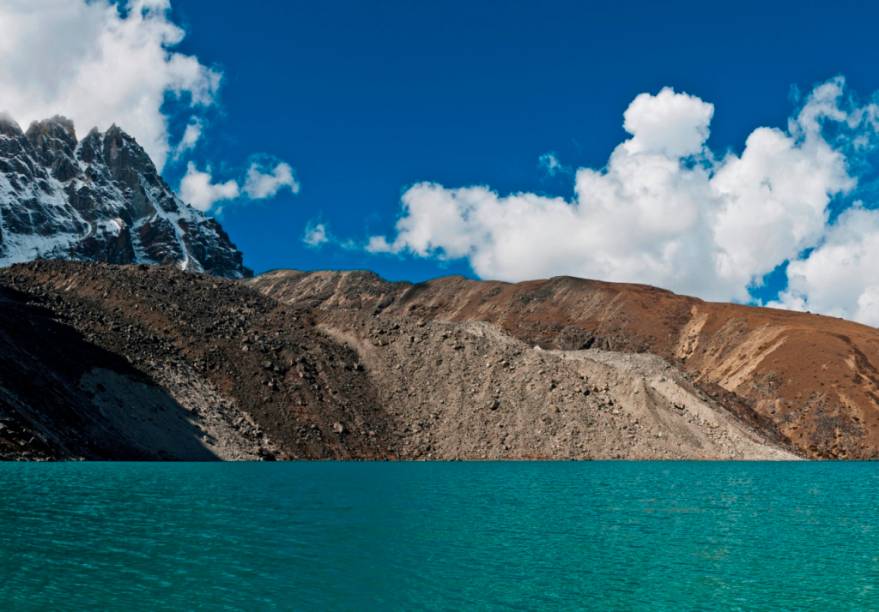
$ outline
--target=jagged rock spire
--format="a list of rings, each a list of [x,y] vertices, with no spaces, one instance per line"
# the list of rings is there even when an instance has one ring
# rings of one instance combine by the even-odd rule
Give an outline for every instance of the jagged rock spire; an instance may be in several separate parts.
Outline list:
[[[72,121],[60,116],[32,123],[25,133],[9,115],[0,114],[0,266],[44,257],[124,263],[174,264],[184,269],[232,277],[248,276],[250,272],[243,266],[242,256],[217,222],[182,202],[164,181],[147,154],[130,135],[114,124],[104,134],[94,128],[79,142]]]

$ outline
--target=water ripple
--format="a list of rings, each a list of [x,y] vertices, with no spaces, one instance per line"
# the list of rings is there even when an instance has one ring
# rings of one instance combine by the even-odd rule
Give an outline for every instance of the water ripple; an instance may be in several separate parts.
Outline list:
[[[4,608],[85,610],[102,609],[144,610],[194,608],[231,610],[512,609],[872,609],[879,607],[879,541],[874,508],[879,486],[875,463],[604,463],[507,463],[69,464],[0,464],[0,598]]]

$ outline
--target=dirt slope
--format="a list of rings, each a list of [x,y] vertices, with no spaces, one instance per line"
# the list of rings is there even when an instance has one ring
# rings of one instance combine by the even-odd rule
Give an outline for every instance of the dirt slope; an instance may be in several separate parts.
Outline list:
[[[596,351],[547,351],[526,345],[489,324],[474,322],[417,321],[404,317],[381,317],[341,310],[321,317],[323,330],[356,350],[378,393],[378,401],[399,428],[394,432],[401,458],[505,459],[540,458],[608,459],[613,458],[666,459],[791,459],[793,455],[781,448],[780,437],[761,434],[697,390],[684,375],[656,356]]]
[[[707,302],[647,286],[609,283],[564,277],[515,284],[473,281],[458,277],[443,278],[421,284],[389,283],[368,272],[316,272],[276,271],[249,281],[264,294],[323,313],[368,312],[380,317],[407,317],[419,321],[481,321],[491,323],[516,339],[547,349],[601,349],[632,353],[651,352],[687,372],[696,385],[742,419],[766,431],[776,430],[807,457],[865,458],[879,457],[879,330],[843,320],[802,313]]]
[[[17,265],[0,271],[0,282],[21,292],[44,310],[54,323],[76,330],[90,345],[94,345],[160,386],[197,427],[197,438],[220,458],[313,458],[384,457],[389,453],[379,442],[389,429],[377,407],[367,377],[355,369],[357,355],[318,332],[303,311],[277,303],[236,282],[178,271],[171,267],[129,266],[48,261]],[[109,388],[118,393],[132,393],[131,386],[109,376],[89,376],[78,370],[71,375],[76,386]],[[115,407],[122,415],[138,409],[142,402],[132,395]],[[352,435],[335,431],[335,424],[345,421]],[[146,439],[151,433],[142,427],[130,435]],[[73,362],[81,358],[73,348],[68,356]],[[36,401],[28,394],[24,403]],[[365,434],[368,429],[377,433],[372,437]]]
[[[0,397],[14,397],[0,408],[15,416],[15,427],[0,430],[0,446],[13,458],[439,458],[443,459],[532,458],[792,458],[778,432],[714,401],[661,357],[598,351],[541,350],[485,322],[433,320],[381,311],[382,295],[347,302],[347,307],[313,308],[313,299],[284,304],[242,283],[158,267],[53,262],[21,264],[0,272],[0,281],[19,310],[7,311],[0,366]],[[35,389],[23,382],[33,372],[51,381]],[[28,312],[34,324],[15,326],[21,312]],[[24,347],[31,353],[25,369],[18,367]],[[373,276],[365,286],[383,286]],[[81,425],[97,421],[104,429]]]

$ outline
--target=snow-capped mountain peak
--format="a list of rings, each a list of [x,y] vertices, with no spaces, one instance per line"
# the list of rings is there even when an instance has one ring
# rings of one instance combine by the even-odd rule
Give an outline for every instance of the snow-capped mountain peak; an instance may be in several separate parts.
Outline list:
[[[176,264],[183,269],[236,278],[251,275],[242,262],[242,256],[216,221],[182,202],[164,181],[146,153],[131,136],[115,125],[103,133],[95,129],[78,142],[72,121],[61,117],[35,122],[25,132],[9,117],[0,115],[0,266],[42,258],[55,258],[102,261],[114,263]]]

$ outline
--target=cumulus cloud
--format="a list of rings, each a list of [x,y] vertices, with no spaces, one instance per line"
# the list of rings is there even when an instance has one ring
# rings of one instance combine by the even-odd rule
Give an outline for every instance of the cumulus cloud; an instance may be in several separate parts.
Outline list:
[[[192,161],[187,164],[187,171],[180,184],[179,193],[184,202],[203,212],[209,210],[218,202],[235,199],[239,196],[240,190],[238,183],[234,180],[230,180],[223,182],[214,182],[210,167],[205,171],[200,171]]]
[[[322,223],[310,224],[306,226],[303,241],[307,246],[317,248],[329,242],[329,236],[327,228],[325,224]]]
[[[632,136],[624,145],[628,154],[647,153],[662,154],[670,158],[678,158],[699,153],[709,134],[709,127],[714,111],[714,106],[686,93],[676,93],[673,89],[666,87],[657,94],[641,93],[634,99],[624,113],[624,129]]]
[[[221,203],[232,200],[243,201],[264,200],[275,196],[283,189],[288,189],[295,194],[299,189],[299,183],[295,180],[292,169],[289,164],[282,162],[272,162],[273,167],[269,170],[257,163],[251,163],[242,180],[232,178],[225,181],[215,180],[211,168],[200,170],[192,161],[187,164],[187,171],[180,183],[178,193],[183,201],[204,212],[211,211],[219,213],[221,209]]]
[[[198,58],[174,50],[186,33],[169,19],[170,0],[130,0],[123,4],[100,0],[8,0],[0,4],[0,106],[23,124],[58,114],[70,117],[83,132],[95,126],[105,129],[115,122],[133,135],[161,170],[170,149],[167,119],[162,106],[168,98],[195,110],[214,104],[221,79],[220,72],[201,63]]]
[[[244,192],[252,199],[264,199],[273,197],[281,190],[287,188],[294,194],[299,192],[300,185],[293,175],[293,170],[289,164],[282,162],[277,162],[273,169],[259,163],[252,163],[248,169],[244,186]]]
[[[197,57],[176,51],[186,32],[171,20],[170,0],[6,0],[0,3],[0,108],[22,124],[60,114],[72,118],[81,133],[93,127],[104,129],[115,123],[137,139],[161,171],[167,159],[180,160],[193,151],[205,132],[205,110],[216,103],[222,75],[219,71],[203,64]],[[215,181],[209,166],[205,171],[190,161],[179,188],[181,198],[202,211],[213,210],[218,202],[240,199],[265,199],[273,196],[286,187],[297,193],[299,186],[288,163],[278,162],[270,169],[253,163],[242,180]],[[169,115],[186,112],[190,118],[173,146],[169,126]]]
[[[524,193],[501,195],[486,186],[450,188],[434,183],[415,184],[402,195],[402,212],[393,237],[372,236],[366,248],[373,253],[412,253],[418,256],[468,260],[478,276],[512,281],[563,274],[652,284],[711,299],[749,301],[752,288],[780,264],[790,260],[791,292],[787,305],[802,299],[815,309],[830,312],[840,301],[818,299],[810,279],[822,284],[820,269],[839,269],[842,264],[812,263],[836,241],[851,242],[872,255],[868,238],[855,236],[843,219],[828,235],[827,244],[799,263],[799,254],[821,243],[830,226],[828,206],[833,198],[850,193],[857,183],[849,171],[845,152],[857,139],[872,138],[874,106],[857,107],[846,94],[841,77],[815,87],[785,129],[762,127],[751,132],[740,154],[717,155],[706,147],[714,106],[696,97],[665,88],[656,94],[639,94],[625,111],[623,125],[630,137],[615,148],[604,169],[580,168],[575,175],[575,199],[569,200]],[[842,312],[866,321],[879,293],[867,280],[855,282]],[[823,133],[831,124],[836,135],[832,140]]]
[[[879,222],[879,210],[870,210],[857,205],[843,213],[835,224],[829,228],[825,240],[806,257],[789,263],[787,272],[789,284],[778,300],[768,305],[801,310],[809,310],[852,319],[874,326],[879,326]]]

